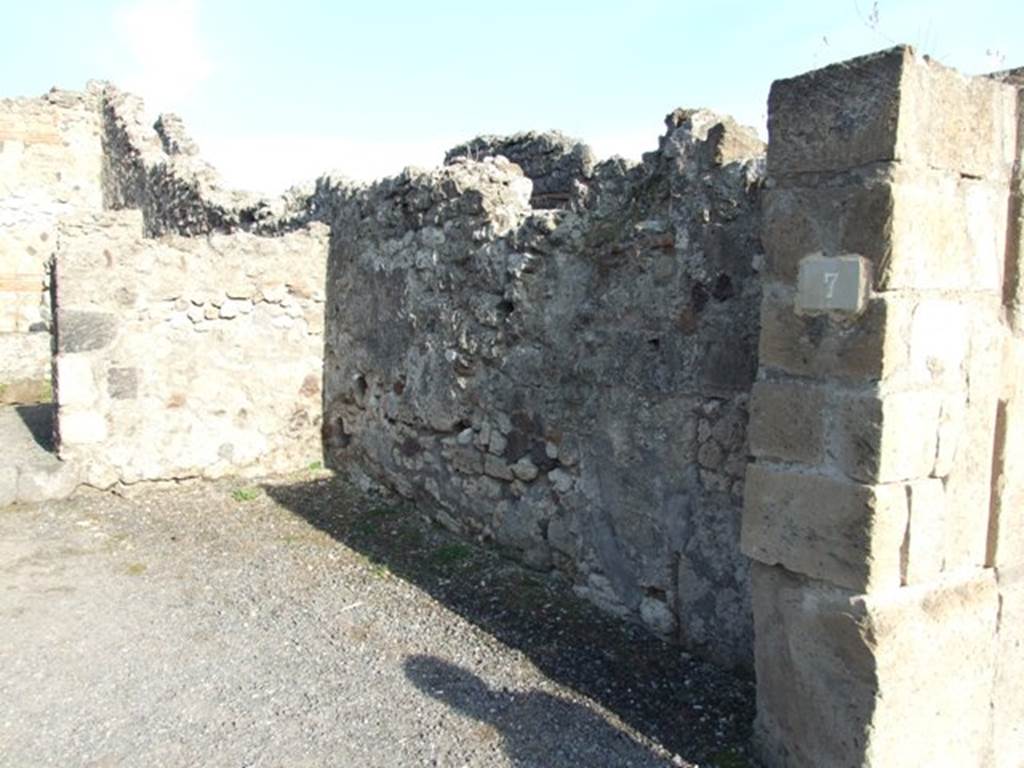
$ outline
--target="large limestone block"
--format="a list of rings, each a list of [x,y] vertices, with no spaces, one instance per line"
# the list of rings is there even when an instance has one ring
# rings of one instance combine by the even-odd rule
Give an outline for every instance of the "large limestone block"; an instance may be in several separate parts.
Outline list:
[[[906,533],[908,516],[907,495],[903,484],[868,486],[830,477],[754,464],[748,467],[744,496],[745,502],[741,538],[742,552],[764,564],[780,564],[791,570],[862,592],[899,586],[901,582],[901,550]]]
[[[800,376],[858,381],[877,381],[889,372],[906,365],[907,350],[905,341],[896,330],[904,326],[911,307],[904,298],[874,298],[869,301],[863,313],[855,317],[802,316],[795,313],[793,293],[776,285],[767,290],[761,308],[761,332],[759,344],[759,358],[762,368]]]
[[[766,192],[763,216],[763,238],[770,276],[793,283],[800,260],[813,253],[835,256],[855,253],[873,262],[874,284],[878,290],[918,289],[1000,291],[1005,257],[1008,208],[1006,183],[963,178],[940,172],[897,166],[875,166],[832,178],[797,178],[792,184],[778,186]]]
[[[752,575],[755,622],[755,656],[758,681],[756,739],[763,760],[769,768],[891,768],[895,766],[992,766],[990,706],[996,652],[995,633],[999,599],[991,570],[952,575],[938,583],[889,591],[875,596],[864,596],[756,563]]]
[[[55,395],[60,405],[79,407],[87,409],[95,405],[99,396],[89,355],[84,354],[61,354],[56,357],[54,371]]]
[[[748,434],[751,453],[756,456],[814,464],[820,463],[823,456],[826,391],[821,387],[790,381],[762,381],[755,384],[751,398]]]
[[[899,47],[836,64],[772,84],[769,100],[769,130],[768,165],[770,174],[840,171],[872,163],[896,161],[999,181],[1008,178],[1012,168],[1016,133],[1015,89],[987,78],[968,77],[917,55],[910,47]]]
[[[777,185],[764,193],[762,215],[762,241],[767,259],[768,274],[773,278],[795,284],[800,260],[812,253],[821,253],[828,256],[855,254],[865,257],[877,265],[884,264],[891,254],[891,232],[893,211],[891,171],[885,168],[871,168],[851,175],[828,179],[815,178],[812,186]]]
[[[837,465],[847,477],[862,483],[883,483],[928,477],[934,472],[943,402],[942,394],[926,391],[912,391],[881,396],[876,394],[862,395],[837,394],[830,400],[831,422],[830,446]]]

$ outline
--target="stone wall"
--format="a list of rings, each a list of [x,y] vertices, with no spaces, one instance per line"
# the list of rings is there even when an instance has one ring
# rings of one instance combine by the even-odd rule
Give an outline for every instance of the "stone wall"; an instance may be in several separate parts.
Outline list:
[[[757,229],[762,144],[752,134],[710,113],[681,111],[670,115],[661,147],[636,166],[614,159],[586,169],[585,190],[570,206],[538,195],[523,170],[583,187],[571,168],[590,151],[561,137],[533,138],[531,146],[554,147],[546,163],[525,162],[522,170],[497,153],[507,143],[491,139],[433,172],[410,171],[364,189],[352,188],[337,204],[329,266],[325,374],[325,439],[331,466],[361,471],[421,503],[447,526],[498,544],[534,568],[563,572],[578,592],[614,613],[639,619],[654,631],[729,665],[749,665],[752,644],[747,563],[737,549],[745,467],[748,393],[756,365],[761,260]],[[522,150],[523,136],[509,141]]]
[[[102,204],[100,123],[97,92],[73,93],[55,90],[40,99],[0,100],[0,402],[34,400],[47,394],[50,377],[50,309],[47,265],[53,254],[58,219],[66,214],[87,210],[99,210]]]
[[[215,170],[200,157],[198,148],[188,135],[180,118],[172,114],[161,114],[152,127],[146,122],[143,100],[105,83],[100,106],[103,129],[103,199],[105,207],[111,209],[136,209],[142,212],[146,235],[156,237],[166,233],[193,236],[216,232],[248,231],[271,234],[294,229],[294,219],[313,220],[314,190],[274,199],[223,187]]]
[[[0,102],[0,366],[0,402],[30,390],[48,396],[52,352],[60,456],[69,467],[67,474],[95,486],[189,477],[282,472],[306,466],[320,457],[323,290],[328,235],[316,206],[335,192],[317,188],[273,200],[223,189],[173,115],[162,115],[152,128],[144,126],[142,101],[103,83],[91,83],[86,93],[54,91],[42,98]],[[51,261],[56,299],[55,321],[50,324]]]
[[[767,178],[759,139],[730,121],[703,111],[674,111],[658,147],[638,164],[596,160],[586,145],[555,133],[484,137],[452,149],[444,167],[359,186],[329,176],[274,201],[223,189],[173,115],[146,128],[140,101],[109,86],[0,104],[0,256],[16,278],[5,283],[1,338],[28,344],[49,327],[42,265],[55,253],[56,390],[61,454],[93,485],[294,470],[325,454],[330,465],[409,496],[445,526],[495,544],[530,566],[563,575],[579,594],[725,665],[757,667],[759,749],[770,767],[948,765],[1013,768],[1024,760],[1024,366],[1024,73],[968,79],[902,47],[776,83],[770,95]],[[40,352],[17,375],[38,376]]]
[[[157,239],[144,237],[141,211],[118,211],[67,218],[60,223],[55,277],[57,358],[54,362],[60,457],[81,467],[83,481],[98,487],[149,480],[288,472],[320,459],[323,279],[327,250],[327,228],[318,224],[276,238],[239,233],[196,238],[167,235]]]
[[[1014,325],[1012,279],[1021,255],[1008,214],[1020,186],[1017,90],[985,78],[968,78],[899,48],[773,84],[769,105],[768,185],[763,233],[767,255],[758,379],[752,395],[750,445],[754,460],[746,476],[743,549],[753,560],[759,743],[766,763],[774,767],[927,765],[1018,766],[1024,763],[1022,703],[1021,519],[1021,342]]]

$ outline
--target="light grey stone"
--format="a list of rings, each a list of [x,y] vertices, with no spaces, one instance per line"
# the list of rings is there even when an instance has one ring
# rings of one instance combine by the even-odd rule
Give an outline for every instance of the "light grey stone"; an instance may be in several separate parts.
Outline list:
[[[23,468],[18,478],[17,499],[20,503],[40,503],[45,501],[62,499],[71,495],[77,487],[80,481],[79,467],[69,462],[55,462],[49,466],[31,466]]]
[[[528,457],[522,457],[511,466],[511,469],[516,478],[527,483],[531,482],[537,478],[539,474],[539,470]]]
[[[18,497],[18,469],[13,466],[4,466],[0,468],[0,507],[6,506],[15,503]]]

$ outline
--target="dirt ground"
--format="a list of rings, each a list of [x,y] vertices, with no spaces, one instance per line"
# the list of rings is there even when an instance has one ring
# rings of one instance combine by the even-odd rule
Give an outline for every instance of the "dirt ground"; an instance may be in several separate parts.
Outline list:
[[[719,671],[575,599],[564,582],[516,567],[495,551],[466,544],[426,521],[404,502],[360,493],[343,481],[315,469],[293,477],[260,483],[193,483],[123,495],[86,491],[66,501],[0,508],[0,766],[50,766],[636,766],[752,766],[746,748],[753,711],[753,681]]]

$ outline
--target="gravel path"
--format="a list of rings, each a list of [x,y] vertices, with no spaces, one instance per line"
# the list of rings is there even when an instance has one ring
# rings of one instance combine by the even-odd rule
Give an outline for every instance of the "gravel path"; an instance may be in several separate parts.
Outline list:
[[[402,504],[362,495],[341,481],[314,472],[256,487],[235,483],[189,484],[122,497],[89,491],[64,502],[0,509],[0,766],[36,766],[578,766],[753,765],[744,755],[752,708],[752,684],[681,655],[633,627],[610,620],[570,596],[565,586],[517,568],[494,553],[458,542]]]

